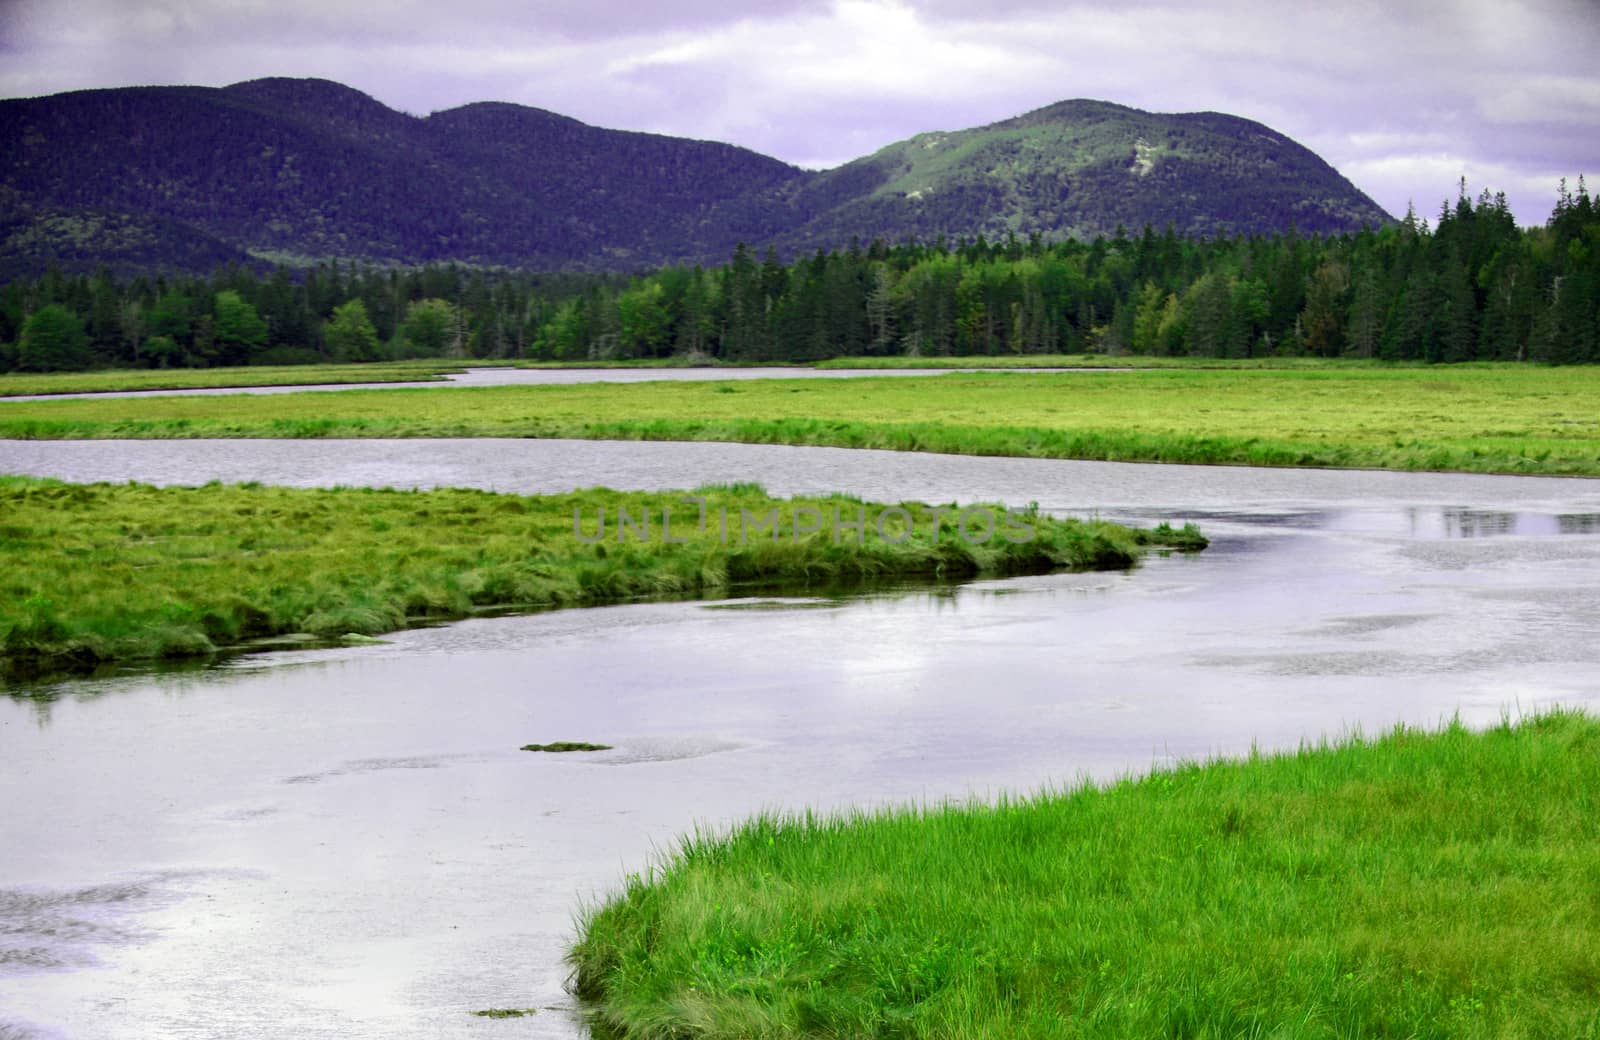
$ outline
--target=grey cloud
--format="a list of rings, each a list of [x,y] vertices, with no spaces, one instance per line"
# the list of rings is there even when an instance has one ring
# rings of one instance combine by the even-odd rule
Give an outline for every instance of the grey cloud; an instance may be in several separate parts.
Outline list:
[[[1521,221],[1543,222],[1554,191],[1537,188],[1549,176],[1600,171],[1600,21],[1593,0],[1485,0],[1327,5],[1288,12],[1269,0],[1222,0],[1201,10],[1164,0],[761,0],[736,6],[702,0],[636,6],[631,0],[514,4],[496,0],[393,0],[382,8],[307,0],[0,0],[0,45],[10,50],[0,73],[0,96],[151,82],[227,83],[263,75],[309,75],[341,80],[395,107],[420,114],[477,100],[504,100],[546,108],[600,125],[731,141],[793,162],[833,164],[919,132],[979,125],[1070,97],[1095,97],[1164,112],[1211,109],[1257,119],[1317,150],[1391,211],[1403,211],[1408,197],[1430,214],[1464,171],[1502,178]]]
[[[355,46],[427,41],[496,43],[514,40],[532,44],[629,38],[669,32],[705,30],[742,21],[779,18],[807,11],[826,12],[827,0],[750,0],[735,6],[716,0],[681,0],[668,4],[640,4],[633,0],[567,0],[530,4],[493,0],[456,0],[444,6],[429,0],[389,0],[380,7],[313,0],[83,0],[68,6],[58,0],[9,0],[0,21],[11,35],[51,35],[80,43],[96,39],[107,43],[145,41],[300,43],[327,36]]]

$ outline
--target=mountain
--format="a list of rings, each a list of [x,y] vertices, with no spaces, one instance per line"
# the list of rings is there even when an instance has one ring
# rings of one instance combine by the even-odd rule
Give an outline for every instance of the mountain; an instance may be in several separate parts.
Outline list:
[[[402,262],[449,259],[531,267],[632,266],[676,258],[676,244],[693,241],[693,220],[714,203],[800,176],[797,168],[731,145],[598,129],[550,112],[510,105],[474,104],[421,119],[391,110],[351,88],[324,81],[272,79],[221,88],[134,88],[79,92],[0,104],[0,196],[10,217],[0,224],[0,258],[76,260],[93,251],[88,230],[112,220],[124,232],[104,249],[107,260],[144,260],[175,224],[244,255],[293,263],[331,256]]]
[[[850,235],[927,238],[943,232],[1059,236],[1113,234],[1118,224],[1135,233],[1148,224],[1160,229],[1170,222],[1180,234],[1267,233],[1285,230],[1292,221],[1302,232],[1333,233],[1392,222],[1392,218],[1310,150],[1257,122],[1218,113],[1161,115],[1100,101],[1073,99],[1008,120],[968,130],[922,134],[816,176],[791,189],[789,212],[801,218],[777,237],[792,248],[826,246]]]
[[[738,241],[793,251],[839,247],[851,239],[1017,234],[1086,235],[1172,223],[1183,232],[1273,232],[1295,223],[1306,232],[1337,232],[1392,219],[1310,151],[1258,123],[1220,114],[1158,115],[1097,101],[1068,101],[984,128],[920,135],[835,169],[814,173],[732,145],[594,127],[554,113],[512,104],[477,103],[420,118],[392,110],[354,89],[329,81],[273,78],[220,87],[137,87],[0,101],[0,275],[36,271],[46,265],[205,269],[227,260],[302,263],[332,257],[406,263],[443,260],[532,268],[629,269],[678,262],[722,262]]]

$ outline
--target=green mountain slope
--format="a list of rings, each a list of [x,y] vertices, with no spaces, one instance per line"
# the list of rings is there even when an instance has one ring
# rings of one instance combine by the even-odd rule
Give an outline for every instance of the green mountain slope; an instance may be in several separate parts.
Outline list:
[[[1258,123],[1218,113],[1159,115],[1102,102],[1078,100],[1059,103],[1007,121],[964,131],[924,133],[811,179],[792,195],[792,209],[806,218],[780,239],[792,246],[825,245],[853,234],[864,237],[951,234],[1081,236],[1112,233],[1119,224],[1134,232],[1149,224],[1194,234],[1275,232],[1293,223],[1303,231],[1329,234],[1393,219],[1310,150]]]
[[[1260,124],[1220,114],[1156,115],[1102,102],[1068,101],[984,128],[919,135],[836,169],[811,173],[733,145],[598,128],[524,105],[478,103],[420,118],[394,111],[352,88],[321,80],[265,79],[222,88],[164,87],[88,91],[0,102],[0,274],[27,273],[45,265],[201,268],[236,257],[296,263],[331,257],[410,263],[441,260],[535,268],[627,269],[677,262],[721,262],[739,241],[789,252],[841,246],[850,239],[1019,234],[1086,235],[1172,223],[1183,232],[1273,232],[1294,223],[1308,232],[1338,232],[1391,218],[1311,152]]]

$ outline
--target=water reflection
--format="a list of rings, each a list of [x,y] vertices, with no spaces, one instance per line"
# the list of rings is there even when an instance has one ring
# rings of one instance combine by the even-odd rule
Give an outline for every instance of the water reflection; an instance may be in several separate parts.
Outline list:
[[[1363,510],[1328,511],[1306,525],[1334,530],[1392,534],[1418,540],[1476,539],[1506,537],[1536,538],[1563,535],[1600,534],[1600,513],[1556,513],[1448,506],[1433,507],[1411,506],[1402,509],[1385,511]]]
[[[1469,509],[1442,509],[1436,522],[1443,526],[1442,536],[1449,538],[1476,538],[1508,535],[1541,536],[1564,534],[1592,534],[1600,531],[1600,514],[1575,514],[1557,515]],[[1426,537],[1434,524],[1434,517],[1417,517],[1417,535]]]
[[[1588,514],[1566,514],[1555,516],[1560,534],[1600,534],[1600,513]]]

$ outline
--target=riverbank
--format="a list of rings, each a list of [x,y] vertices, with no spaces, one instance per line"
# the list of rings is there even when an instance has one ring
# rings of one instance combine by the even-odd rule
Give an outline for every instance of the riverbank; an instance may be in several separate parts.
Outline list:
[[[462,388],[375,389],[315,394],[9,402],[0,407],[0,438],[365,437],[537,437],[731,441],[1064,459],[1600,476],[1600,424],[1592,405],[1600,396],[1600,369],[1501,366],[1445,369],[1159,370],[1116,373],[1003,373],[844,379],[798,379]]]
[[[947,1037],[1358,1036],[1542,1037],[1591,1035],[1600,994],[1600,885],[1592,853],[1600,834],[1600,719],[1559,712],[1474,734],[1458,724],[1431,734],[1402,728],[1374,741],[1357,737],[1285,754],[1180,766],[1137,779],[979,805],[920,808],[838,817],[756,818],[726,835],[699,833],[584,919],[570,961],[601,1035],[631,1038],[859,1036]]]
[[[1468,362],[1442,365],[1419,362],[1391,362],[1372,359],[1283,356],[1267,356],[1247,358],[1223,358],[1099,353],[1095,354],[1035,354],[904,356],[843,356],[813,363],[816,368],[862,370],[947,369],[1079,369],[1264,370],[1262,369],[1318,371],[1429,369],[1438,372],[1467,368],[1508,369],[1527,367],[1526,363]]]
[[[939,579],[1132,566],[1149,545],[1196,550],[1206,543],[1194,529],[1141,531],[1106,523],[1007,513],[1000,505],[935,511],[916,503],[878,505],[847,497],[776,499],[754,485],[711,486],[691,492],[645,493],[595,489],[562,495],[520,496],[465,490],[292,489],[245,484],[163,488],[0,477],[0,567],[7,593],[0,605],[0,677],[83,671],[114,662],[199,657],[288,634],[329,641],[484,613],[524,611],[643,599],[720,597],[769,586],[816,590],[894,579]]]

